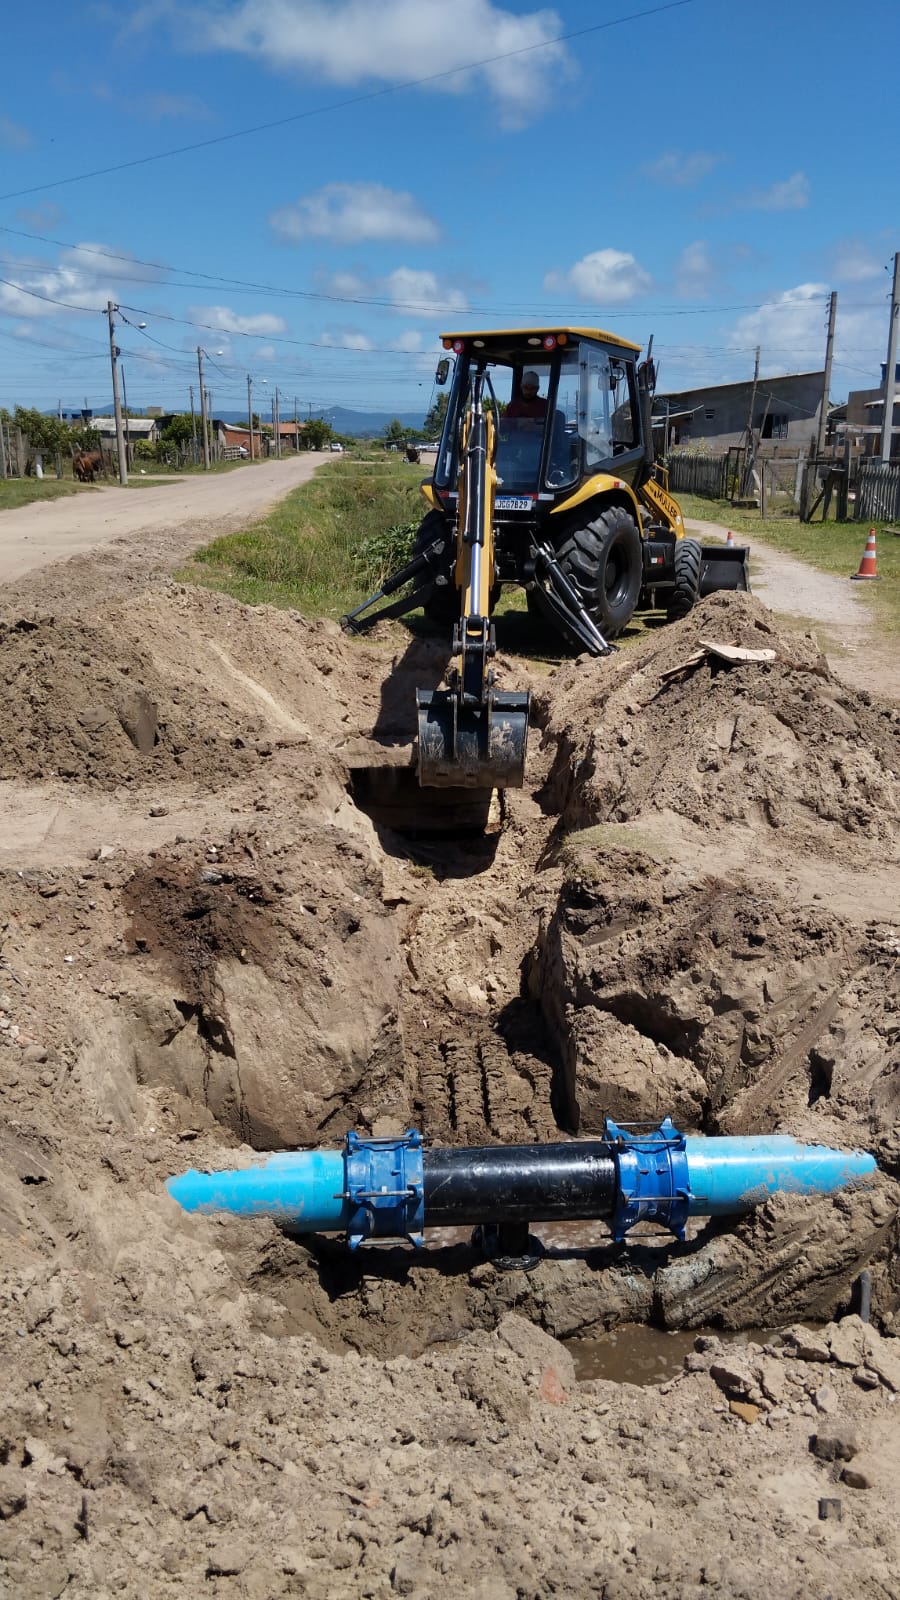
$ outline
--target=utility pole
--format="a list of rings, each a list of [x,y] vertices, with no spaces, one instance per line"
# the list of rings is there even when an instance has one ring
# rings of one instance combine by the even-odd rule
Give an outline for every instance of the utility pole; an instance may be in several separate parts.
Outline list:
[[[275,420],[276,457],[280,459],[281,455],[280,414],[280,395],[277,385],[276,387],[274,399],[275,410],[274,414]]]
[[[197,431],[194,398],[194,387],[190,384],[190,406],[192,430],[192,455],[193,463],[196,465],[198,461],[198,448]]]
[[[201,408],[201,422],[203,449],[204,467],[206,471],[210,471],[210,458],[208,429],[207,392],[204,384],[202,360],[203,354],[202,348],[198,346],[197,350]]]
[[[823,387],[817,442],[817,455],[821,457],[824,453],[829,402],[837,301],[837,292],[832,291],[830,298]]]
[[[891,309],[888,346],[884,388],[884,411],[882,427],[881,458],[883,464],[889,464],[892,456],[893,419],[896,384],[896,369],[898,345],[898,329],[900,325],[900,251],[894,257]]]
[[[755,362],[754,375],[751,392],[747,426],[747,441],[745,455],[744,482],[742,488],[743,495],[746,499],[749,493],[750,478],[755,450],[753,428],[753,421],[759,374],[761,346],[757,346],[755,352]]]
[[[272,416],[273,453],[277,457],[277,438],[276,427],[277,407],[275,394],[273,394],[271,402]]]
[[[125,379],[125,370],[123,365],[121,369],[125,434],[126,446],[126,459],[129,469],[132,463],[127,393]]]
[[[107,306],[109,328],[112,386],[120,486],[127,487],[128,481],[126,445],[123,431],[122,414],[119,397],[117,363],[117,359],[120,353],[115,341],[114,311],[118,308],[110,301]]]
[[[295,395],[294,400],[294,412],[295,434],[295,448],[298,454],[300,450],[300,438],[298,414],[298,405],[297,398]]]
[[[248,425],[249,429],[249,439],[250,459],[254,460],[254,445],[253,418],[251,394],[252,388],[252,378],[248,373],[247,378]]]

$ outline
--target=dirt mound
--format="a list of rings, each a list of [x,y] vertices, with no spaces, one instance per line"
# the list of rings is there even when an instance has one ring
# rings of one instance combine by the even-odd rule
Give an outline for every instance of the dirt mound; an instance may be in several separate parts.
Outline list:
[[[778,830],[786,838],[827,854],[865,851],[876,843],[882,856],[900,855],[900,710],[863,692],[853,693],[832,677],[812,638],[780,630],[769,612],[750,596],[722,594],[707,598],[687,619],[626,656],[558,671],[542,703],[548,736],[560,750],[544,795],[548,809],[560,814],[565,829],[598,822],[628,822],[668,810],[698,827]],[[703,640],[774,652],[774,660],[729,663],[700,649]]]
[[[247,732],[227,729],[211,707],[184,688],[167,689],[146,650],[140,649],[112,627],[47,617],[0,623],[0,673],[6,688],[0,704],[0,778],[59,778],[109,787],[175,777],[217,779],[236,775],[250,767]]]

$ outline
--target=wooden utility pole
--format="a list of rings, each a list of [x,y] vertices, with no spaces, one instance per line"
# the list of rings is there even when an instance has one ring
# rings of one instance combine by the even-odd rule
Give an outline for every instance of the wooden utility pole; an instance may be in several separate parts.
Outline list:
[[[198,458],[198,446],[196,420],[194,397],[194,387],[190,384],[190,407],[192,430],[192,455],[194,464],[197,464]]]
[[[297,398],[295,395],[294,400],[294,412],[295,434],[295,448],[298,454],[300,450],[300,438],[298,412],[298,405]]]
[[[881,458],[883,464],[889,464],[892,456],[893,418],[896,384],[896,371],[898,344],[898,331],[900,327],[900,251],[894,255],[894,263],[890,323],[884,387],[884,411],[882,427]]]
[[[249,431],[249,439],[250,459],[254,460],[254,443],[253,420],[251,392],[252,390],[252,378],[248,373],[247,378],[248,423]]]
[[[197,351],[200,393],[201,409],[201,424],[203,448],[204,466],[205,471],[210,470],[210,456],[208,430],[208,421],[206,389],[204,384],[202,358],[203,354],[202,348],[198,346]]]
[[[120,485],[124,487],[128,485],[127,459],[121,407],[119,397],[117,359],[120,353],[115,341],[114,311],[118,309],[112,302],[108,302],[107,310],[109,326],[110,350],[113,399]]]
[[[757,346],[755,352],[755,364],[748,416],[747,429],[747,441],[745,453],[745,464],[743,478],[742,498],[749,497],[752,466],[755,452],[753,426],[753,421],[759,376],[761,347]]]
[[[830,386],[836,318],[837,292],[833,291],[830,297],[823,388],[817,439],[817,455],[821,457],[824,453],[830,392]]]

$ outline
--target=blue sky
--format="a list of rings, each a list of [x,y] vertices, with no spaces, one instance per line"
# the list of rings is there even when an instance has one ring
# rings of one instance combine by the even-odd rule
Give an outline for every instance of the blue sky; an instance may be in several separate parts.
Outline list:
[[[260,410],[277,385],[284,414],[337,405],[391,412],[427,409],[440,330],[550,323],[608,327],[644,345],[653,334],[662,390],[750,377],[757,343],[763,376],[822,368],[829,292],[839,293],[832,398],[877,383],[887,343],[891,259],[900,246],[897,72],[900,12],[895,0],[874,0],[856,12],[833,0],[766,0],[751,9],[728,0],[689,0],[657,10],[639,0],[565,0],[543,7],[508,0],[140,0],[128,7],[48,1],[38,30],[23,7],[6,9],[0,133],[0,404],[99,408],[110,401],[106,300],[123,307],[118,331],[130,407],[187,408],[200,343],[215,410],[245,406],[247,374]]]

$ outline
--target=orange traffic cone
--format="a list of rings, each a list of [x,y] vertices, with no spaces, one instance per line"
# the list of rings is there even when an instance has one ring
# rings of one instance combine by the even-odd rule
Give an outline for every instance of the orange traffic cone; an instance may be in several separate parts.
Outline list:
[[[852,580],[876,579],[878,575],[876,570],[877,564],[876,539],[874,528],[870,528],[869,534],[858,572],[852,575]]]
[[[727,547],[733,547],[735,543],[732,531],[728,529],[726,540],[725,542]]]

